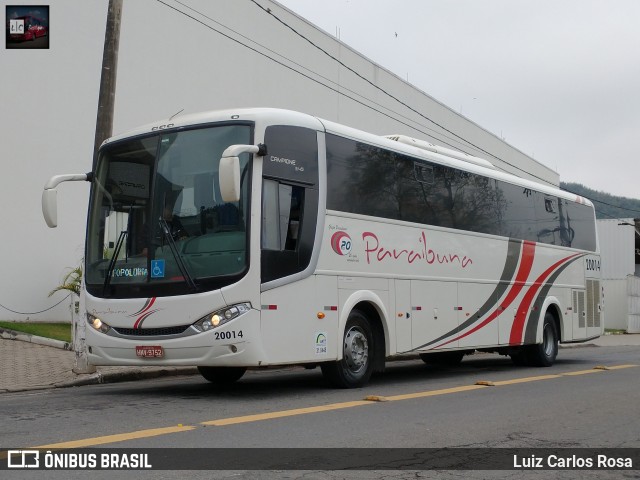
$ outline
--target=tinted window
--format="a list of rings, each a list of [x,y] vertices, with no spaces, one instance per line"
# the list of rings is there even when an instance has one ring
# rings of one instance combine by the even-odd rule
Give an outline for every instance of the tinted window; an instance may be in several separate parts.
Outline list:
[[[425,161],[345,138],[327,134],[327,157],[328,179],[327,208],[347,212],[510,237],[589,250],[595,250],[595,228],[593,210],[588,206],[577,204],[519,186],[485,177],[469,172]]]
[[[329,176],[328,208],[345,211],[446,227],[464,229],[487,233],[495,233],[498,209],[495,181],[467,172],[433,164],[407,156],[333,135],[327,135],[327,153]]]
[[[264,158],[263,171],[263,176],[289,180],[297,182],[316,185],[318,176],[317,155],[317,133],[313,130],[299,127],[285,126],[271,126],[266,129],[265,138],[265,143],[267,147],[267,154]]]
[[[304,271],[310,263],[315,239],[318,205],[318,155],[317,132],[306,128],[286,126],[270,126],[265,131],[265,143],[267,150],[263,165],[262,225],[261,238],[261,277],[263,283]]]
[[[595,220],[593,209],[589,206],[572,202],[562,199],[561,206],[560,226],[562,230],[571,243],[571,247],[594,251],[596,247]]]

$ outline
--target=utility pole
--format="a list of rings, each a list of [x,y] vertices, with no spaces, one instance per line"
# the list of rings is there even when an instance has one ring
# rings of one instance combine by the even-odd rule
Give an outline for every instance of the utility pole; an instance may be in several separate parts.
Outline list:
[[[97,152],[99,147],[105,139],[109,138],[112,134],[116,83],[118,54],[122,8],[123,0],[109,0],[104,46],[98,107],[97,114],[94,148],[94,157],[93,164],[94,170],[97,157]]]
[[[123,0],[109,0],[104,45],[100,85],[93,156],[93,162],[92,171],[95,171],[97,159],[97,151],[103,141],[112,135],[115,98],[116,79],[121,17]],[[73,371],[77,373],[95,373],[96,367],[88,363],[88,358],[86,342],[86,315],[84,283],[83,282],[79,299],[79,309],[74,311],[72,328],[75,359]]]

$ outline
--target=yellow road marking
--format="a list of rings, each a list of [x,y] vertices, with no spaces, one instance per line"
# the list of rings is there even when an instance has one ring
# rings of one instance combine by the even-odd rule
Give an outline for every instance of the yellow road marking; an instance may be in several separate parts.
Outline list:
[[[527,377],[516,379],[501,381],[496,381],[492,383],[496,386],[509,385],[537,381],[561,378],[562,374],[552,374],[550,375],[545,375],[539,376]]]
[[[197,427],[191,426],[175,426],[170,427],[142,430],[126,433],[103,436],[78,440],[30,447],[36,449],[53,449],[80,448],[113,443],[130,440],[150,437],[194,430]]]
[[[486,388],[484,385],[469,385],[465,386],[455,387],[449,388],[436,390],[391,396],[386,396],[388,401],[395,401],[419,398],[442,395],[443,395]]]
[[[630,368],[640,366],[635,364],[610,366],[599,369],[594,369],[549,375],[536,376],[502,381],[481,381],[476,384],[428,391],[390,396],[368,396],[369,399],[302,408],[220,419],[202,422],[201,425],[210,426],[224,426],[321,412],[374,404],[383,401],[397,401],[443,395],[482,389],[492,386],[500,386],[559,378],[566,376],[578,375]],[[53,449],[80,448],[126,441],[194,430],[196,426],[184,426],[180,423],[178,426],[150,429],[65,442],[43,445],[29,448],[40,449]]]
[[[587,374],[598,373],[605,371],[606,370],[602,369],[593,368],[593,369],[571,372],[564,373],[561,375],[566,376],[575,376]]]
[[[372,404],[371,401],[355,401],[339,403],[295,409],[258,414],[236,417],[227,418],[201,422],[202,425],[211,426],[223,426],[258,421],[292,416],[329,411],[353,407]]]

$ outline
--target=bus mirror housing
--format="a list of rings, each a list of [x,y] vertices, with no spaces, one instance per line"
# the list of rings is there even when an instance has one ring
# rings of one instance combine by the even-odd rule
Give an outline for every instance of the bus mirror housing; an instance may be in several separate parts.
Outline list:
[[[248,153],[257,154],[263,156],[267,153],[265,145],[261,144],[259,145],[232,145],[225,149],[220,160],[219,171],[219,179],[221,198],[226,202],[237,202],[240,198],[240,163],[239,156],[244,153]]]
[[[53,228],[57,227],[57,189],[45,189],[42,194],[42,210],[45,221],[48,227]]]
[[[61,183],[67,181],[90,181],[94,178],[92,172],[85,174],[71,174],[54,176],[45,184],[43,193],[42,194],[42,211],[46,224],[51,228],[57,227],[57,191],[56,187]]]

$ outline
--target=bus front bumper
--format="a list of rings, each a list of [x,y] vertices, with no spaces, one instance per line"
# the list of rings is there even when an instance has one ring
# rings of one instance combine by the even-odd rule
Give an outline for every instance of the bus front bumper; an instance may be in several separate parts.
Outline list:
[[[259,312],[251,311],[243,316],[212,330],[194,335],[176,338],[130,338],[113,337],[96,331],[88,325],[86,339],[89,363],[99,366],[265,366],[266,360],[261,341]],[[140,356],[140,350],[161,352],[161,356]],[[150,347],[161,347],[154,350]]]

